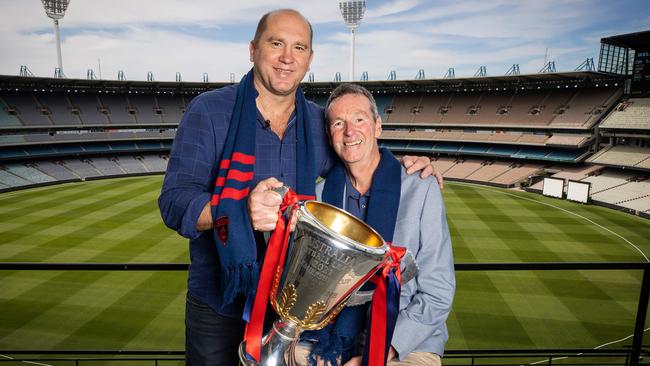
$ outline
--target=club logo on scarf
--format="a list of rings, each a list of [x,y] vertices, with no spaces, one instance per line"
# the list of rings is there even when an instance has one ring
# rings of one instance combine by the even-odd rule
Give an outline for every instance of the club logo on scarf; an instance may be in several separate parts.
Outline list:
[[[222,216],[218,218],[214,221],[214,226],[217,232],[219,238],[222,242],[223,245],[226,245],[227,240],[228,236],[228,228],[229,220],[227,216]]]

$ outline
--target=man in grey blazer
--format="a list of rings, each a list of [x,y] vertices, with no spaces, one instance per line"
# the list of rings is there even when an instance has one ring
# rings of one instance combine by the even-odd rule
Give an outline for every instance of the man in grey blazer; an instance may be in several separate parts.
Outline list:
[[[388,366],[407,365],[440,365],[448,335],[446,321],[450,311],[455,290],[455,281],[452,249],[442,196],[436,179],[431,177],[424,179],[406,174],[403,167],[399,167],[401,183],[398,187],[399,197],[392,242],[396,245],[405,247],[414,254],[419,267],[417,278],[402,285],[399,311],[388,357]],[[365,88],[352,84],[342,84],[333,91],[326,105],[326,127],[333,149],[341,159],[346,182],[339,183],[342,187],[329,188],[330,192],[340,192],[342,208],[368,223],[368,208],[379,207],[371,204],[375,192],[382,192],[390,189],[372,190],[374,186],[383,185],[387,182],[374,181],[381,166],[388,159],[394,159],[387,150],[380,151],[377,140],[382,131],[381,120],[374,98]],[[360,350],[351,352],[352,359],[343,361],[345,365],[361,365]],[[327,187],[331,174],[316,187],[318,199],[322,198],[323,192]],[[380,215],[391,215],[387,211]]]
[[[409,175],[387,149],[379,149],[377,140],[382,130],[382,123],[374,98],[365,88],[354,84],[342,84],[331,93],[325,109],[327,134],[333,149],[341,160],[316,187],[317,198],[342,208],[369,224],[395,245],[405,247],[414,254],[420,270],[416,278],[402,285],[398,313],[390,349],[387,357],[389,366],[408,365],[439,366],[448,336],[446,320],[450,311],[455,290],[455,282],[452,247],[439,185],[434,176],[422,179],[417,175]],[[324,365],[335,363],[350,366],[362,365],[363,346],[360,341],[365,330],[365,321],[354,319],[359,313],[366,314],[361,305],[354,310],[357,314],[346,318],[343,313],[334,324],[304,337],[297,355],[298,360]],[[252,225],[262,225],[267,216],[277,218],[277,210],[271,215],[251,214]]]

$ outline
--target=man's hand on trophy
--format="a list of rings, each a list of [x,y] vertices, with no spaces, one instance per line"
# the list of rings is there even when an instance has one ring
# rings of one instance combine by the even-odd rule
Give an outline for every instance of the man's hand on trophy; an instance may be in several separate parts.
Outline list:
[[[277,192],[273,190],[282,187],[283,183],[272,177],[259,182],[255,188],[251,192],[248,198],[248,211],[251,221],[254,230],[263,231],[271,231],[275,229],[282,200],[282,196]]]

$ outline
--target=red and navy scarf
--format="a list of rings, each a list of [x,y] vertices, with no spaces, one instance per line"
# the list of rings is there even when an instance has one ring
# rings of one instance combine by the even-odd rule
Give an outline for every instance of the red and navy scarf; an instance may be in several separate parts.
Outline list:
[[[258,94],[254,87],[253,80],[254,73],[252,68],[242,79],[238,86],[235,105],[232,114],[211,202],[212,216],[214,220],[214,237],[221,266],[221,286],[223,293],[223,306],[231,304],[237,295],[249,296],[255,292],[259,275],[259,266],[256,244],[247,208],[247,199],[254,173],[256,142],[256,126],[258,115],[256,101]],[[297,184],[296,191],[301,195],[314,196],[316,174],[310,125],[311,117],[302,89],[298,87],[295,97],[297,164]]]
[[[401,165],[388,149],[381,149],[381,160],[373,175],[372,184],[365,222],[375,229],[386,242],[392,242],[401,193]],[[380,280],[386,282],[382,288],[386,290],[382,295],[385,301],[376,301],[379,294],[376,292],[367,331],[363,361],[363,365],[385,365],[399,309],[400,282],[395,275],[395,269],[386,268],[386,271],[393,271],[387,276],[376,275],[372,278],[373,284],[367,283],[363,289],[374,288]],[[366,315],[368,308],[368,304],[345,308],[334,323],[321,330],[303,333],[303,339],[316,340],[310,356],[311,363],[315,365],[315,356],[319,356],[332,365],[337,365],[337,360],[340,356],[343,363],[353,356],[355,341],[366,322]],[[322,195],[322,200],[343,209],[343,202],[348,198],[343,196],[347,173],[341,162],[331,170],[326,179]],[[378,315],[385,320],[379,325],[371,320]],[[374,306],[381,302],[387,307],[380,309]]]

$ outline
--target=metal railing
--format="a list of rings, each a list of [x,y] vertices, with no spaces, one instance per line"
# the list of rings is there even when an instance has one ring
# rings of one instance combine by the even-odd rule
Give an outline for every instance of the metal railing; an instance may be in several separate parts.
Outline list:
[[[646,262],[531,262],[529,263],[460,263],[455,265],[456,271],[546,271],[569,270],[639,270],[643,272],[634,330],[631,347],[618,349],[556,349],[446,350],[445,357],[452,365],[478,365],[481,360],[487,360],[485,364],[496,365],[495,360],[517,360],[535,358],[541,359],[533,364],[552,365],[555,360],[562,359],[562,365],[615,365],[636,366],[648,363],[640,363],[643,357],[650,355],[647,349],[642,346],[647,311],[650,295],[650,263]],[[0,363],[22,361],[29,362],[68,361],[78,365],[82,362],[109,361],[150,361],[157,366],[159,362],[170,361],[184,361],[184,351],[159,351],[71,350],[0,350],[0,355],[21,355],[25,357],[0,358]],[[45,263],[23,262],[0,262],[0,270],[79,271],[187,271],[190,264],[180,263]],[[100,355],[113,357],[34,358],[29,355]],[[602,359],[595,363],[567,363],[566,359],[575,357]],[[521,362],[507,363],[503,361],[497,365],[521,365]],[[470,360],[466,363],[458,364],[455,360]],[[622,363],[613,359],[623,359]]]

